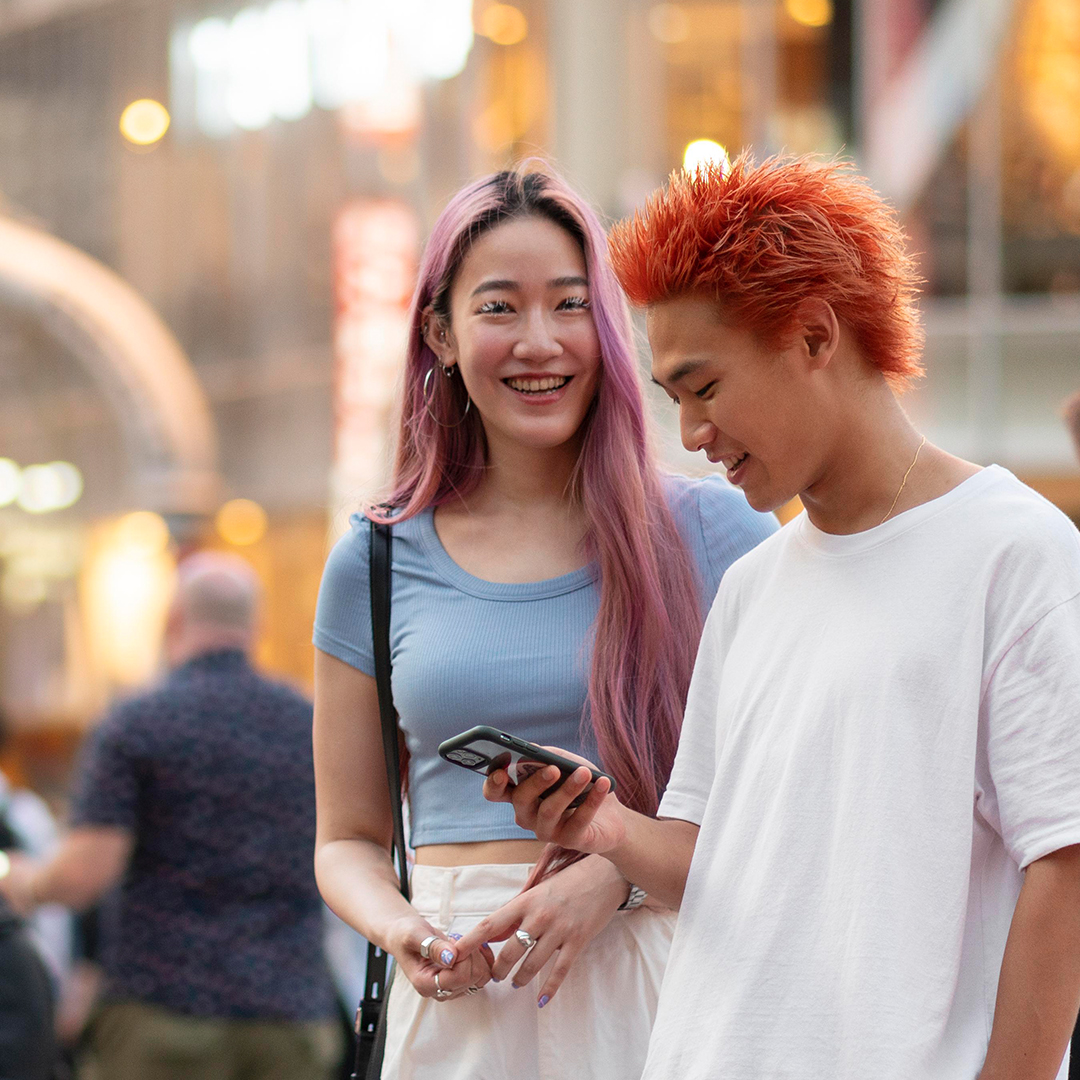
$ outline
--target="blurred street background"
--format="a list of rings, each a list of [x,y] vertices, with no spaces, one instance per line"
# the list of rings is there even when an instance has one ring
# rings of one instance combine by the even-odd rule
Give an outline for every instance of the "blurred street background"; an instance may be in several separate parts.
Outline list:
[[[548,158],[611,219],[630,213],[671,170],[751,146],[759,157],[780,150],[848,156],[899,209],[926,278],[927,378],[906,404],[933,442],[980,462],[998,461],[1080,519],[1080,473],[1059,408],[1080,386],[1080,4],[1075,0],[542,0],[240,0],[0,0],[0,704],[13,729],[0,764],[13,780],[60,804],[77,744],[106,704],[158,674],[160,633],[177,557],[199,546],[236,551],[255,566],[268,595],[257,658],[264,668],[310,688],[312,611],[328,540],[385,475],[390,401],[403,353],[403,323],[420,244],[448,195],[470,178],[532,155]],[[655,402],[670,464],[685,472],[709,467],[679,450],[671,407]]]

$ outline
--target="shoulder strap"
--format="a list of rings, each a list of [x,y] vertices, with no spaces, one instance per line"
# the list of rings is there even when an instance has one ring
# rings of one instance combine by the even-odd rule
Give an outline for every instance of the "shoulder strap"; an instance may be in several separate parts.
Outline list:
[[[406,899],[410,898],[402,809],[399,731],[392,697],[390,635],[392,544],[391,527],[371,521],[370,570],[371,611],[375,668],[384,754],[393,825],[393,853],[397,859],[401,891]],[[380,1076],[386,1033],[385,1003],[388,995],[387,976],[387,954],[369,942],[364,995],[356,1015],[356,1063],[353,1073],[354,1080]]]
[[[392,698],[390,635],[392,544],[392,534],[389,525],[371,522],[371,569],[370,578],[373,644],[384,753],[394,828],[394,852],[397,856],[401,891],[406,899],[410,898],[403,824],[398,722]]]

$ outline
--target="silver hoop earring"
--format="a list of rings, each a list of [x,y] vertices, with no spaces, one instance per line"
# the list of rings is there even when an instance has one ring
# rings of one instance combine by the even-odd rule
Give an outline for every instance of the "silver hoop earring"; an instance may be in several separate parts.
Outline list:
[[[441,367],[446,378],[452,378],[452,369],[437,362],[428,369],[425,375],[422,386],[422,395],[427,413],[435,423],[444,428],[453,428],[459,426],[468,414],[471,407],[471,398],[467,397],[466,407],[459,420],[451,424],[444,423],[437,417],[431,407],[432,395],[429,391],[429,385],[436,366]]]

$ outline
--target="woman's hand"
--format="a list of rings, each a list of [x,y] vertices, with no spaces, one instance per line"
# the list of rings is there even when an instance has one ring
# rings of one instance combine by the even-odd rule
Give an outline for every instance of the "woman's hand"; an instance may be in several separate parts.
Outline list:
[[[569,849],[587,853],[604,854],[616,848],[625,839],[626,827],[624,809],[610,790],[610,781],[602,776],[579,807],[571,810],[570,803],[584,792],[593,779],[589,767],[579,768],[557,789],[545,798],[540,796],[558,781],[561,774],[557,766],[547,766],[515,786],[511,784],[506,769],[496,770],[486,778],[483,795],[490,801],[513,803],[517,825],[535,833],[541,839]],[[574,760],[585,761],[578,756],[556,748],[546,748]]]
[[[513,986],[518,989],[529,983],[554,956],[554,961],[537,998],[541,1009],[553,998],[573,964],[587,944],[603,930],[627,897],[629,884],[606,859],[590,858],[575,863],[518,896],[482,921],[460,940],[458,948],[463,957],[490,941],[506,941],[492,969],[492,978],[504,980],[522,958],[526,957],[514,977]],[[515,936],[520,929],[536,943],[530,947]]]
[[[417,914],[398,919],[389,929],[387,935],[388,949],[419,995],[442,1001],[461,996],[473,989],[479,990],[491,979],[494,955],[485,942],[466,954],[458,947],[456,934],[451,937],[442,934]],[[430,938],[426,958],[422,952],[422,945]]]

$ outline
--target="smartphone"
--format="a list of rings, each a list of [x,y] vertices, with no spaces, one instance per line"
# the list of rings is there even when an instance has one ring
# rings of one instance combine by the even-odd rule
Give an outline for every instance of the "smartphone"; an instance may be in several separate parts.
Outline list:
[[[534,773],[550,765],[556,765],[561,771],[560,779],[540,795],[542,800],[559,788],[573,772],[582,767],[580,763],[489,726],[478,726],[442,742],[437,751],[447,761],[473,771],[489,774],[499,769],[506,769],[512,784],[517,785]],[[592,768],[592,782],[570,805],[570,809],[580,805],[601,777],[607,777],[613,791],[616,785],[613,776]]]

